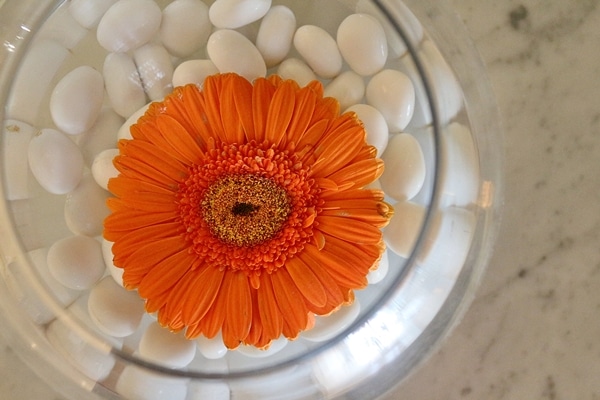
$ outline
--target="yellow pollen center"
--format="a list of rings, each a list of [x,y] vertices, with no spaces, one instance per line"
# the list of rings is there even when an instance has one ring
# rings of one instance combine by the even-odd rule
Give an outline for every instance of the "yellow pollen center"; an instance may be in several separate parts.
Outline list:
[[[271,179],[251,174],[227,176],[216,181],[209,186],[200,205],[203,217],[210,228],[212,234],[225,243],[237,246],[254,246],[272,238],[278,233],[287,219],[291,209],[290,201],[285,190]]]

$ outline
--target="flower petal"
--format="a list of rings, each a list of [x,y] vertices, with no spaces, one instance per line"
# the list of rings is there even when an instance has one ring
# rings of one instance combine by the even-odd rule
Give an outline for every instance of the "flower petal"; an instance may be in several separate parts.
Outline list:
[[[306,300],[311,304],[317,307],[323,307],[327,302],[327,294],[320,281],[310,268],[306,265],[300,257],[294,257],[287,260],[285,267],[297,287]]]
[[[324,233],[334,236],[343,240],[357,244],[376,244],[381,242],[382,238],[382,232],[375,226],[363,221],[344,216],[333,216],[320,214],[316,220],[317,224],[317,229]]]
[[[201,267],[189,273],[186,284],[182,282],[175,287],[171,296],[169,297],[167,309],[170,313],[174,313],[178,309],[182,310],[182,320],[187,325],[191,325],[195,324],[203,318],[213,305],[221,287],[224,276],[224,272],[214,267]]]
[[[277,338],[281,335],[283,327],[283,316],[279,310],[273,289],[272,274],[263,273],[260,278],[261,280],[260,290],[257,291],[258,309],[260,315],[263,328],[263,336],[268,338],[269,342]]]
[[[284,319],[284,326],[287,324],[290,331],[296,333],[287,336],[291,338],[295,338],[298,332],[306,328],[308,321],[308,310],[303,301],[297,301],[302,297],[300,293],[286,269],[281,268],[271,274],[273,289],[278,306]]]
[[[181,227],[179,222],[167,222],[138,228],[128,232],[119,238],[119,240],[113,243],[112,250],[115,255],[114,263],[121,266],[124,257],[128,257],[143,243],[149,243],[156,242],[168,237],[177,236]]]
[[[150,271],[145,275],[138,287],[138,292],[142,298],[150,298],[169,290],[192,268],[196,260],[190,255],[187,248],[184,249],[166,258],[152,267]],[[156,243],[157,247],[160,244]]]
[[[274,85],[264,78],[259,78],[254,83],[252,103],[253,107],[253,116],[255,137],[257,143],[263,143],[266,138],[266,133],[267,121],[271,100],[276,89]]]
[[[283,84],[278,87],[273,95],[268,112],[265,130],[265,139],[270,143],[277,147],[285,136],[294,112],[295,100],[295,95],[294,86],[286,80]]]
[[[237,342],[238,346],[248,335],[252,321],[252,301],[249,282],[245,273],[241,272],[232,273],[233,277],[228,293],[227,300],[227,307],[226,311],[227,315],[223,326],[228,328],[227,333],[224,332],[224,340],[228,340],[232,344]]]
[[[339,254],[328,247],[321,250],[311,245],[307,245],[302,253],[307,263],[311,265],[322,265],[335,282],[341,287],[352,288],[364,288],[367,284],[366,274],[362,273],[348,264],[355,262],[359,264],[360,260],[351,260],[343,254]]]
[[[156,124],[165,140],[174,151],[177,156],[177,159],[188,165],[198,163],[201,159],[204,152],[199,141],[198,137],[195,138],[191,136],[190,132],[185,128],[174,118],[166,114],[162,114],[156,117]]]

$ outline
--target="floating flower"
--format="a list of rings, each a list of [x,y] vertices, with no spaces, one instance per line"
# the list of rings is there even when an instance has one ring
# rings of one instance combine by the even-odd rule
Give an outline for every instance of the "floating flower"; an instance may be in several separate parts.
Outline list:
[[[201,89],[195,85],[180,86],[162,102],[155,102],[131,129],[133,139],[119,141],[120,155],[113,161],[120,174],[109,181],[109,190],[116,196],[107,201],[112,213],[105,221],[104,237],[113,243],[114,264],[124,270],[123,283],[127,289],[137,289],[149,313],[157,313],[160,324],[174,331],[184,330],[189,339],[202,335],[213,339],[220,331],[226,347],[233,349],[242,344],[265,348],[282,334],[291,340],[314,323],[314,315],[326,315],[353,301],[353,290],[366,287],[368,271],[376,267],[384,247],[380,228],[386,225],[392,212],[380,191],[363,188],[381,175],[384,163],[375,157],[376,150],[365,142],[364,127],[353,112],[340,115],[337,100],[323,97],[323,86],[316,81],[301,89],[297,83],[274,76],[251,83],[236,74],[208,76]]]

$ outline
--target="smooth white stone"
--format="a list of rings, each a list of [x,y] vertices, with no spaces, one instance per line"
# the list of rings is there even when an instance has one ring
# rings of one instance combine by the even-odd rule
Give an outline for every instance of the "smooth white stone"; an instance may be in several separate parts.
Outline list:
[[[445,145],[443,149],[444,156],[440,167],[442,186],[442,197],[441,204],[447,206],[467,206],[476,203],[479,197],[480,185],[480,179],[479,160],[473,137],[469,128],[458,123],[452,123],[443,132],[442,139]]]
[[[124,287],[123,282],[123,276],[124,270],[115,266],[113,262],[113,255],[112,250],[113,242],[107,241],[106,239],[102,239],[102,253],[104,261],[106,268],[110,275],[119,286]]]
[[[23,156],[28,150],[30,141],[39,130],[23,122],[15,120],[5,120],[3,125],[2,146],[4,166],[2,169],[2,173],[5,185],[5,190],[4,195],[7,200],[17,200],[29,198],[29,167],[28,158]]]
[[[114,111],[125,118],[127,118],[133,113],[147,103],[146,96],[138,70],[133,58],[129,53],[111,53],[106,56],[103,68],[103,73],[106,87],[106,91]]]
[[[260,53],[253,43],[243,35],[233,30],[224,29],[214,32],[209,38],[207,46],[207,54],[221,73],[234,72],[251,81],[257,78],[266,76],[266,65]]]
[[[227,383],[215,381],[199,381],[192,381],[189,387],[187,400],[231,400],[231,389]]]
[[[365,90],[366,86],[363,78],[359,75],[352,71],[345,71],[332,80],[324,89],[324,97],[333,97],[337,99],[342,110],[360,102],[363,98],[365,94]]]
[[[453,281],[456,280],[464,265],[470,250],[476,226],[476,220],[475,216],[472,212],[462,208],[454,207],[450,207],[442,210],[436,219],[430,234],[425,241],[424,250],[423,254],[419,254],[419,261],[421,265],[432,270],[434,274],[443,276]]]
[[[324,317],[316,316],[315,319],[315,325],[313,328],[302,333],[302,337],[307,340],[318,342],[326,341],[335,337],[351,325],[360,313],[360,304],[358,300],[355,300],[350,306],[344,306],[330,315]]]
[[[135,291],[129,291],[118,285],[111,276],[103,279],[91,289],[88,302],[88,311],[91,319],[95,323],[99,330],[108,335],[115,337],[125,337],[130,335],[135,332],[138,327],[145,312],[144,307],[144,302]]]
[[[435,88],[435,98],[440,124],[444,125],[454,118],[463,109],[463,94],[460,85],[451,69],[446,62],[438,49],[431,41],[427,40],[422,45],[419,55],[422,61],[431,85]],[[412,77],[416,93],[416,102],[414,115],[409,125],[410,128],[429,126],[432,122],[431,107],[423,84],[420,78],[413,61],[409,59],[405,59],[399,67]]]
[[[335,40],[328,32],[321,28],[313,25],[304,25],[297,29],[293,39],[294,46],[298,52],[317,75],[323,78],[333,78],[340,73],[343,65],[342,57]]]
[[[379,180],[386,195],[400,201],[410,200],[419,193],[425,181],[426,171],[426,166],[424,156],[419,143],[412,135],[405,133],[400,133],[392,136],[385,151],[381,157],[385,164],[385,169]]]
[[[282,5],[272,6],[261,22],[256,41],[256,45],[265,60],[267,67],[272,67],[283,61],[290,51],[296,27],[296,18],[292,10]]]
[[[164,8],[159,35],[162,43],[169,52],[171,54],[178,57],[187,57],[206,45],[209,36],[212,30],[212,26],[208,16],[208,6],[201,0],[175,0]]]
[[[141,400],[185,400],[187,397],[187,380],[181,378],[177,378],[161,375],[137,368],[133,364],[125,367],[118,379],[116,386],[116,390],[124,399]]]
[[[168,329],[161,326],[155,321],[146,330],[141,339],[138,350],[141,357],[146,360],[170,368],[182,368],[187,366],[194,359],[196,352],[196,342],[186,339],[183,332],[173,333]]]
[[[46,93],[50,91],[50,86],[57,72],[69,54],[69,50],[55,41],[47,40],[41,40],[35,42],[26,53],[13,81],[12,92],[7,101],[6,118],[22,121],[34,126],[38,124],[41,112],[41,105]]]
[[[80,150],[74,142],[61,132],[51,129],[44,129],[35,135],[31,140],[28,147],[28,160],[31,171],[39,184],[47,191],[53,194],[66,194],[75,188],[79,183],[83,175],[84,161]]]
[[[78,298],[81,293],[80,291],[74,290],[66,287],[56,280],[49,271],[47,260],[49,248],[44,247],[30,251],[27,254],[33,265],[40,276],[41,281],[47,286],[58,301],[65,306],[71,304],[74,300]]]
[[[384,235],[384,239],[389,249],[398,255],[404,258],[409,258],[412,252],[417,239],[421,231],[426,214],[426,209],[424,206],[410,202],[400,202],[393,205],[394,209],[394,215],[390,222],[383,230]]]
[[[120,0],[108,9],[100,21],[97,30],[97,39],[100,45],[110,52],[127,52],[143,45],[147,43],[158,33],[162,17],[162,12],[158,5],[152,0]]]
[[[105,106],[101,112],[96,122],[93,127],[78,138],[77,143],[80,148],[87,166],[91,166],[96,156],[101,152],[108,149],[115,148],[117,144],[117,132],[126,120],[112,109],[113,107]]]
[[[415,90],[411,81],[406,75],[399,71],[387,69],[380,72],[373,76],[367,85],[366,94],[367,102],[379,110],[387,121],[390,132],[398,132],[404,130],[410,121],[413,115],[415,106]]]
[[[377,149],[377,156],[381,157],[387,147],[389,139],[389,133],[386,121],[382,114],[375,108],[366,104],[355,104],[347,109],[346,112],[350,111],[355,112],[363,124],[366,132],[366,139],[367,143],[373,146]]]
[[[150,100],[154,101],[161,100],[173,90],[172,82],[174,68],[169,54],[164,46],[156,44],[147,44],[135,50],[133,56],[144,89]]]
[[[219,71],[211,60],[190,60],[182,63],[176,67],[173,76],[173,87],[183,86],[191,83],[199,85],[202,85],[206,77],[217,74]]]
[[[425,180],[421,189],[417,195],[410,200],[413,202],[423,204],[430,204],[434,186],[434,180],[436,172],[436,159],[435,154],[437,150],[436,145],[437,140],[434,135],[433,128],[429,126],[422,128],[410,128],[410,134],[418,141],[424,156],[425,162]],[[444,143],[440,141],[442,152],[444,151]],[[441,196],[441,202],[443,202],[443,196]],[[442,168],[440,163],[439,169]],[[440,189],[442,186],[440,183]]]
[[[46,331],[46,335],[51,345],[65,355],[77,370],[95,382],[104,380],[108,377],[115,364],[115,359],[113,355],[100,350],[79,334],[73,330],[72,321],[68,322],[63,319],[56,319],[50,323]],[[79,321],[93,329],[93,324],[90,320],[85,304],[87,301],[87,296],[82,296],[73,304],[67,310],[68,314]],[[112,339],[111,344],[118,348],[120,347],[116,339]],[[91,392],[93,386],[87,389]]]
[[[337,43],[340,51],[344,59],[353,70],[360,75],[366,76],[374,74],[380,71],[384,66],[387,60],[388,52],[388,47],[385,32],[379,21],[375,18],[367,14],[353,14],[344,19],[340,25],[337,32]]]
[[[106,200],[110,197],[109,193],[98,185],[91,174],[89,173],[84,175],[83,179],[77,187],[67,195],[65,202],[64,214],[66,223],[70,231],[74,234],[89,236],[97,236],[102,234],[103,228],[103,221],[109,215],[110,211],[106,205]]]
[[[83,27],[87,29],[92,29],[97,27],[102,17],[111,6],[117,2],[117,0],[71,0],[68,9],[75,20]]]
[[[318,79],[316,75],[310,67],[303,61],[297,58],[287,58],[280,64],[277,70],[277,74],[284,79],[291,79],[295,81],[302,87],[313,81]]]
[[[271,0],[217,0],[210,6],[209,13],[210,20],[216,28],[235,29],[249,24],[262,18],[268,11],[271,6]]]
[[[407,48],[405,43],[398,33],[395,28],[372,0],[359,0],[355,8],[356,13],[365,13],[377,18],[382,25],[386,34],[389,51],[388,57],[395,59],[399,58],[406,54]],[[394,16],[409,38],[416,46],[423,38],[423,28],[420,22],[403,2],[398,2],[393,5],[397,11]]]
[[[119,154],[119,149],[107,149],[98,154],[93,163],[91,169],[92,174],[95,181],[103,190],[108,190],[108,183],[110,179],[119,175],[119,172],[116,168],[113,163],[114,158]]]
[[[50,111],[53,121],[59,129],[68,134],[75,135],[80,134],[88,130],[92,127],[99,115],[102,108],[104,97],[104,80],[101,73],[89,66],[81,66],[70,72],[61,79],[53,90],[50,100]]]
[[[383,252],[383,253],[378,265],[377,269],[372,270],[368,273],[367,278],[369,284],[376,284],[384,280],[389,270],[389,258],[387,250]]]
[[[238,353],[250,358],[266,358],[278,353],[286,347],[289,342],[286,338],[280,338],[271,342],[271,344],[268,349],[264,350],[259,349],[253,346],[240,345],[236,350]]]
[[[72,236],[58,241],[50,247],[47,261],[50,272],[55,279],[68,288],[79,290],[85,290],[90,288],[101,279],[105,270],[100,242],[92,238],[84,236]]]
[[[56,11],[52,13],[42,26],[36,36],[36,40],[53,40],[71,50],[76,47],[87,34],[89,32],[74,19],[67,7],[59,7]]]
[[[201,336],[196,339],[196,343],[198,350],[202,356],[208,359],[213,360],[223,358],[227,354],[228,350],[223,342],[221,333],[219,332],[215,337],[211,339]]]
[[[144,115],[151,103],[148,103],[132,114],[125,122],[118,131],[117,136],[117,140],[126,139],[132,139],[130,130],[131,126],[137,122],[140,117]]]

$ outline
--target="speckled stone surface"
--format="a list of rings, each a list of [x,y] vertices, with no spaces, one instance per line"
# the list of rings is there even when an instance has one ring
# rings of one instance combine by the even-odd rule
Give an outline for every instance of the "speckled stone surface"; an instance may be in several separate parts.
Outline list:
[[[600,42],[600,0],[450,0],[468,27],[488,67],[505,128],[505,206],[503,222],[495,252],[486,275],[471,307],[460,324],[440,349],[423,366],[384,399],[389,400],[501,400],[595,400],[600,399],[600,228]],[[0,338],[0,398],[4,400],[63,400],[27,368]]]

